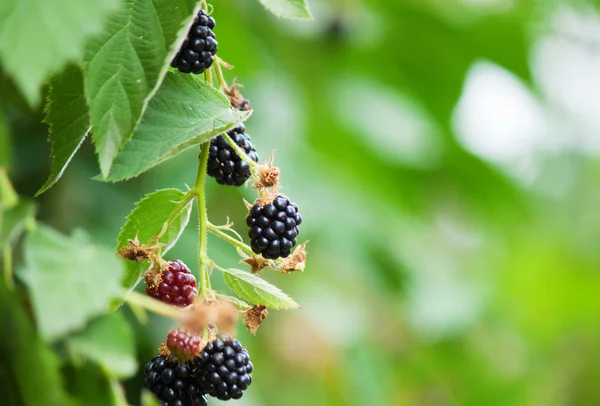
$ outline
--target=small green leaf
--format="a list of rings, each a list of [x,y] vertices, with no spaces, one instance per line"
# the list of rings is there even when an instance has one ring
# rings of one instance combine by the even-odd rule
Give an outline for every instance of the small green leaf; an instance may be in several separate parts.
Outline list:
[[[8,244],[14,244],[25,229],[28,220],[33,219],[35,214],[35,205],[30,199],[21,198],[16,206],[15,206],[10,209],[0,213],[0,247],[4,247]]]
[[[20,277],[28,287],[39,331],[46,340],[54,340],[69,332],[83,327],[88,320],[106,311],[110,299],[120,295],[121,287],[119,282],[123,271],[121,263],[111,250],[92,245],[87,235],[80,231],[76,232],[70,238],[45,226],[38,224],[35,230],[28,236],[25,246],[26,267],[19,272]]]
[[[108,15],[117,9],[120,2],[116,0],[49,0],[1,0],[0,5],[0,58],[6,71],[10,73],[30,104],[36,106],[40,99],[39,88],[50,73],[59,69],[65,62],[78,60],[82,54],[86,40],[91,36],[100,32]]]
[[[294,300],[278,288],[257,276],[238,269],[231,269],[217,268],[224,272],[224,278],[227,285],[239,296],[255,304],[261,304],[269,308],[276,309],[288,309],[300,307]]]
[[[85,74],[85,92],[90,107],[93,130],[92,136],[98,156],[103,177],[108,175],[113,162],[123,144],[129,140],[148,102],[159,87],[168,68],[169,63],[192,22],[197,0],[125,0],[125,6],[111,17],[106,32],[88,43],[84,66]]]
[[[83,74],[79,67],[70,65],[62,72],[51,79],[49,84],[50,88],[46,106],[47,114],[43,121],[50,126],[49,140],[52,144],[51,152],[52,164],[49,178],[36,194],[36,196],[46,191],[58,181],[71,160],[85,139],[90,130],[90,119],[84,93]]]
[[[227,131],[248,118],[251,113],[232,110],[229,102],[223,94],[205,82],[194,78],[189,75],[178,74],[170,72],[166,77],[160,89],[152,100],[133,138],[124,148],[117,158],[107,180],[118,181],[134,177],[190,148],[200,144],[221,133]]]
[[[3,333],[0,342],[0,375],[4,378],[0,387],[8,388],[8,396],[4,391],[0,397],[0,404],[5,405],[12,405],[35,406],[44,405],[55,406],[72,406],[73,404],[64,391],[58,358],[42,341],[31,324],[28,316],[15,292],[7,289],[2,278],[0,278],[0,321]],[[3,376],[3,368],[8,368],[8,373]]]
[[[278,17],[292,19],[308,19],[312,21],[313,17],[310,11],[306,0],[259,0],[262,5]]]
[[[159,245],[164,243],[164,247],[158,249],[158,253],[165,254],[176,243],[189,221],[192,207],[192,200],[193,196],[176,189],[163,189],[147,195],[137,203],[135,208],[127,217],[127,221],[123,227],[117,239],[118,243],[117,250],[128,245],[129,240],[138,239],[139,243],[147,245],[155,243],[153,239],[163,230],[164,225],[169,222],[164,234],[158,240]],[[138,262],[130,260],[125,260],[127,268],[122,281],[123,286],[132,290],[138,282],[142,274],[150,265],[148,261]]]
[[[112,313],[93,320],[87,328],[82,332],[68,339],[67,344],[72,353],[82,356],[95,362],[103,367],[114,376],[120,378],[125,378],[135,374],[137,367],[137,362],[135,356],[135,346],[133,334],[129,325],[121,313]]]

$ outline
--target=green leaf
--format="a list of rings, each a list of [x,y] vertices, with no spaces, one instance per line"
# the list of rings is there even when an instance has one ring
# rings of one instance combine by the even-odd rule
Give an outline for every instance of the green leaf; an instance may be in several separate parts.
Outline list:
[[[106,375],[98,365],[90,362],[85,362],[84,364],[75,366],[69,365],[64,368],[64,373],[68,382],[70,392],[76,399],[79,406],[127,406],[127,402],[125,398],[123,389],[117,380]]]
[[[10,209],[0,213],[0,247],[4,247],[8,244],[14,244],[25,229],[27,222],[33,219],[36,211],[33,201],[23,198],[19,200],[18,204]]]
[[[0,166],[0,209],[5,209],[13,207],[17,204],[19,199],[17,194],[12,185],[5,168]]]
[[[103,367],[114,376],[120,378],[125,378],[135,374],[137,367],[137,362],[135,356],[135,346],[133,334],[129,325],[121,313],[111,313],[111,314],[103,316],[92,321],[88,327],[82,332],[68,339],[67,344],[72,353],[82,356],[95,362]]]
[[[90,130],[90,119],[84,93],[83,74],[79,67],[70,65],[62,72],[51,79],[49,93],[46,106],[47,114],[44,120],[50,127],[49,140],[52,144],[51,152],[52,164],[49,178],[36,194],[36,196],[46,191],[58,181],[71,160],[85,139]]]
[[[190,148],[200,144],[221,133],[227,131],[248,118],[251,113],[232,110],[229,102],[223,94],[205,82],[194,78],[189,75],[170,73],[166,76],[163,84],[151,102],[133,138],[124,148],[117,158],[107,181],[118,181],[134,177]]]
[[[8,126],[6,118],[4,112],[0,111],[0,167],[9,167],[12,159],[12,135]]]
[[[295,19],[307,19],[312,20],[313,18],[308,6],[306,0],[259,0],[261,4],[275,15],[282,18]]]
[[[117,239],[118,243],[117,250],[128,245],[128,241],[136,239],[142,244],[149,245],[154,243],[154,239],[163,229],[164,225],[169,222],[165,232],[158,240],[159,244],[165,245],[157,250],[160,254],[165,254],[176,243],[189,221],[192,207],[192,196],[176,189],[163,189],[147,195],[137,203],[135,208],[127,217],[127,221],[123,227]],[[132,290],[137,284],[142,274],[150,265],[148,261],[138,262],[131,260],[125,260],[127,268],[122,281],[123,286]]]
[[[0,375],[4,378],[0,387],[8,390],[8,395],[2,391],[1,404],[11,405],[36,406],[42,405],[55,406],[72,406],[72,403],[64,391],[60,371],[59,360],[55,355],[42,341],[38,336],[19,300],[15,292],[7,289],[2,278],[0,278],[0,321],[3,333],[0,342]],[[4,373],[3,368],[7,368],[9,373]]]
[[[129,140],[148,102],[161,84],[170,62],[192,22],[197,0],[125,0],[125,7],[111,17],[106,32],[90,42],[87,48],[84,66],[86,96],[90,107],[94,141],[103,177],[108,175],[113,162],[123,144]]]
[[[121,287],[119,282],[123,271],[121,263],[111,250],[91,244],[86,234],[80,231],[76,232],[70,238],[42,225],[38,225],[35,231],[28,236],[25,246],[26,267],[19,272],[20,277],[28,287],[39,331],[46,340],[54,340],[67,333],[83,327],[88,320],[106,311],[110,299],[120,295]]]
[[[11,74],[30,104],[35,106],[40,100],[39,88],[50,73],[59,69],[66,61],[76,61],[83,55],[85,41],[91,36],[101,32],[104,23],[109,14],[116,10],[120,0],[88,0],[84,1],[74,0],[3,0],[0,4],[0,57],[7,72]]]
[[[276,309],[288,309],[300,307],[294,300],[278,288],[257,276],[237,269],[230,269],[218,268],[224,272],[224,278],[227,285],[239,296],[255,304],[261,304],[269,308]]]

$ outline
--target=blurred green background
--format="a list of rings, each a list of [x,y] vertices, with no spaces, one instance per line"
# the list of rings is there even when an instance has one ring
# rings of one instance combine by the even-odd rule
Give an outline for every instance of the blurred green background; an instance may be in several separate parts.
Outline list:
[[[449,0],[310,0],[315,23],[277,20],[256,2],[245,0],[217,0],[213,2],[220,56],[236,68],[226,73],[229,83],[236,75],[255,111],[246,125],[262,158],[277,150],[275,164],[282,168],[283,192],[299,205],[303,218],[302,237],[311,240],[305,274],[265,274],[266,278],[292,295],[303,307],[298,311],[272,311],[255,338],[240,332],[255,364],[254,383],[238,406],[433,405],[600,405],[600,208],[600,15],[594,5],[585,1]],[[105,184],[90,180],[99,170],[89,141],[55,187],[39,198],[40,218],[62,231],[86,228],[96,240],[112,246],[125,217],[139,198],[158,188],[193,185],[197,161],[195,148],[127,183]],[[5,124],[13,138],[0,148],[0,155],[13,150],[10,173],[20,194],[32,195],[44,183],[49,171],[49,146],[42,111],[30,111],[13,89],[9,78],[3,75],[1,85]],[[255,199],[252,188],[222,188],[209,178],[209,219],[224,224],[228,215],[245,235],[243,198]],[[148,361],[171,325],[158,317],[145,326],[131,318],[136,327],[140,363]],[[180,258],[193,268],[196,262],[197,230],[192,222],[168,259]],[[235,266],[239,259],[234,249],[211,236],[208,253],[223,266]],[[131,405],[138,403],[142,373],[125,383]],[[225,290],[220,274],[214,274],[213,285]]]

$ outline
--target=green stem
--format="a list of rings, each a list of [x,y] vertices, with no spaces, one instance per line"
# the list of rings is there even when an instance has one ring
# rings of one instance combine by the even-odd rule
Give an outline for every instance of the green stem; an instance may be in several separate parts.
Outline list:
[[[4,275],[6,284],[9,289],[14,289],[14,282],[12,276],[12,251],[11,247],[8,242],[4,247],[2,251],[3,261]]]
[[[131,305],[143,308],[163,316],[177,320],[182,319],[183,311],[176,307],[164,303],[135,291],[125,292],[123,298],[124,296],[125,301]]]
[[[210,289],[210,279],[208,273],[208,269],[210,262],[207,253],[207,235],[208,221],[206,211],[205,186],[206,174],[206,170],[209,152],[209,142],[205,142],[201,147],[201,151],[196,182],[193,189],[197,197],[198,207],[199,229],[199,245],[198,256],[200,272],[199,282],[200,282],[199,296],[206,296]]]
[[[204,71],[204,75],[205,81],[211,85],[212,87],[213,83],[212,74],[212,70],[209,68]]]
[[[238,155],[241,159],[245,161],[250,165],[251,169],[254,169],[258,164],[248,157],[243,149],[238,146],[225,131],[224,133],[220,134],[228,143],[231,147]]]
[[[252,251],[251,247],[231,236],[221,230],[216,226],[208,222],[208,231],[222,239],[237,247],[250,254],[250,255],[254,255],[253,251]]]
[[[218,85],[220,90],[223,91],[227,89],[227,84],[224,78],[221,65],[220,60],[219,58],[215,58],[215,60],[213,64],[213,69],[214,69],[217,80]]]

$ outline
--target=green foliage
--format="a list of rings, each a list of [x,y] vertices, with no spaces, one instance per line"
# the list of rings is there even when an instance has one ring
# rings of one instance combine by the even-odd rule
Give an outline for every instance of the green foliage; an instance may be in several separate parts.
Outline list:
[[[25,249],[26,266],[18,274],[28,288],[40,333],[47,340],[54,340],[72,331],[83,327],[89,319],[105,312],[110,299],[120,295],[121,291],[120,281],[123,270],[121,264],[111,251],[94,245],[89,241],[89,237],[81,231],[77,231],[69,238],[45,226],[38,224],[35,230],[27,238]]]
[[[117,380],[108,376],[96,365],[90,362],[86,362],[82,365],[69,366],[64,372],[69,380],[69,387],[70,391],[76,399],[77,406],[127,406],[128,403],[124,396],[123,389]]]
[[[91,128],[89,114],[85,99],[83,77],[81,69],[77,66],[67,66],[64,71],[53,77],[49,84],[49,92],[46,106],[47,114],[44,120],[49,126],[49,139],[52,144],[51,154],[52,162],[49,178],[36,194],[38,195],[46,191],[58,181],[71,160],[85,139]]]
[[[88,43],[84,65],[85,77],[85,91],[90,110],[91,121],[93,126],[93,138],[99,158],[102,177],[108,176],[113,162],[123,144],[129,140],[147,104],[160,85],[168,67],[168,63],[176,51],[176,46],[185,34],[193,15],[196,0],[127,0],[123,9],[118,13],[112,15],[108,24],[106,32]]]
[[[12,76],[31,105],[37,105],[40,99],[39,88],[49,74],[61,68],[65,62],[77,60],[82,54],[85,42],[91,35],[99,33],[102,29],[106,19],[119,5],[119,0],[88,0],[84,2],[76,0],[57,0],[53,1],[35,0],[24,1],[18,0],[4,0],[0,6],[0,55],[4,67]]]
[[[306,0],[259,0],[262,5],[278,17],[292,19],[314,19],[310,11]]]
[[[191,195],[186,194],[176,189],[165,189],[149,194],[136,203],[135,209],[127,216],[127,220],[118,237],[117,250],[129,245],[129,241],[133,240],[147,246],[160,244],[156,251],[164,255],[177,241],[189,221],[192,205]],[[126,260],[126,271],[122,280],[123,286],[128,289],[133,289],[139,281],[142,274],[150,265],[148,260],[138,262],[131,260]],[[159,233],[163,235],[155,240]]]
[[[241,270],[231,268],[227,269],[223,268],[218,268],[223,271],[226,284],[231,290],[241,297],[255,304],[261,304],[269,308],[278,309],[288,309],[299,308],[299,306],[293,299],[276,287],[257,276]]]
[[[16,205],[9,209],[4,211],[0,210],[0,247],[4,247],[10,244],[15,244],[18,238],[21,236],[25,229],[27,222],[33,221],[35,213],[35,206],[33,202],[27,199],[21,199]]]
[[[225,96],[207,83],[189,76],[177,73],[168,73],[161,88],[151,101],[134,137],[123,149],[116,161],[107,180],[116,181],[132,178],[190,148],[198,145],[223,132],[232,128],[249,117],[250,113],[232,110],[229,102]]]
[[[135,358],[135,346],[133,334],[129,325],[121,313],[113,313],[94,319],[84,331],[68,339],[68,347],[71,353],[77,355],[82,356],[97,363],[101,366],[113,376],[119,378],[129,377],[135,373],[137,368],[137,362]]]

